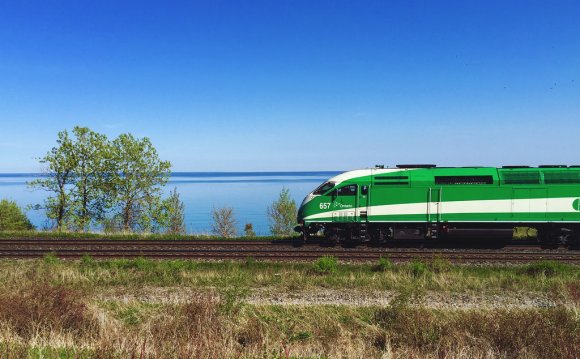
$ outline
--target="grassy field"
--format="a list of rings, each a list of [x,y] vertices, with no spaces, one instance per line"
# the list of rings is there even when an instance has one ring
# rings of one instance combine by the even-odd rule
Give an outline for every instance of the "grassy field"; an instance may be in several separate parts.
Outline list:
[[[439,260],[394,265],[385,259],[372,265],[337,264],[331,257],[313,263],[287,264],[260,262],[249,259],[243,262],[209,262],[153,260],[140,259],[96,261],[89,257],[74,261],[63,261],[51,256],[36,260],[0,260],[0,357],[69,358],[214,358],[230,357],[257,358],[456,358],[575,358],[579,356],[580,323],[578,304],[580,300],[580,267],[547,262],[518,266],[458,266]],[[358,294],[363,302],[320,302],[320,295]],[[466,298],[477,298],[490,296],[492,305],[462,305]],[[364,301],[377,293],[389,293],[389,301],[381,304]],[[545,298],[549,304],[519,304],[521,297]],[[296,305],[280,302],[281,298],[298,298],[305,303]],[[516,298],[508,305],[494,305],[506,296]]]

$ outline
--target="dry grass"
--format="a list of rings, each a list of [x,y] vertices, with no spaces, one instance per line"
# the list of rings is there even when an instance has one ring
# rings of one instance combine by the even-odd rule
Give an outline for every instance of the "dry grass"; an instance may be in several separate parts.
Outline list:
[[[27,285],[14,292],[5,292],[0,295],[0,322],[13,333],[24,340],[29,340],[39,335],[43,335],[47,331],[81,338],[90,337],[94,328],[96,328],[96,321],[92,318],[83,295],[80,291],[68,288],[62,285],[53,285],[44,281]]]
[[[40,261],[0,261],[0,358],[361,358],[577,358],[580,354],[580,316],[577,309],[579,285],[577,268],[543,263],[522,267],[466,269],[438,260],[401,266],[385,262],[379,266],[337,266],[334,271],[312,274],[312,266],[268,265],[253,262],[241,263],[207,263],[135,260],[98,262],[88,258],[74,262],[62,261],[50,257]],[[414,302],[427,288],[475,290],[483,295],[491,283],[491,290],[527,288],[546,290],[557,288],[558,295],[566,295],[571,301],[569,307],[502,309],[429,309]],[[250,305],[244,301],[249,289],[263,286],[272,291],[293,292],[287,281],[306,281],[300,288],[343,288],[360,280],[359,290],[384,284],[403,294],[387,306],[308,305],[304,306]],[[135,295],[142,285],[181,288],[190,296],[183,300],[151,301]],[[116,294],[108,297],[98,296],[105,290]],[[171,291],[160,291],[162,296]]]
[[[564,308],[545,310],[504,310],[456,312],[434,311],[421,308],[386,308],[377,310],[375,318],[381,327],[385,329],[395,350],[410,350],[421,356],[433,355],[439,358],[447,358],[450,351],[456,353],[467,348],[472,352],[494,353],[494,357],[507,358],[577,358],[580,353],[578,343],[580,337],[578,316],[574,313]]]

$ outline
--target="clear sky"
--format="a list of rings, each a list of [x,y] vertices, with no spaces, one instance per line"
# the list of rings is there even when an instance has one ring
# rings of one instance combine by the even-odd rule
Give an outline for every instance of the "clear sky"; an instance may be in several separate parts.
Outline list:
[[[124,131],[151,138],[162,158],[172,161],[174,171],[247,171],[342,170],[400,163],[435,163],[441,165],[580,164],[580,3],[576,1],[358,1],[346,0],[184,1],[4,0],[0,2],[0,172],[35,172],[40,169],[36,160],[54,145],[57,132],[80,124],[113,137]]]

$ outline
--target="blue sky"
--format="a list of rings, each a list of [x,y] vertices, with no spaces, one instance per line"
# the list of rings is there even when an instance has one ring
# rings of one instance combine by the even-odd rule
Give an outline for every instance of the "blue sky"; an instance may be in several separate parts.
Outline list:
[[[246,171],[339,170],[400,163],[436,163],[440,165],[580,164],[580,4],[576,1],[295,1],[104,1],[5,0],[0,3],[0,172],[38,172],[37,159],[54,145],[57,132],[80,124],[113,137],[124,132],[150,137],[164,159],[172,161],[174,171]]]

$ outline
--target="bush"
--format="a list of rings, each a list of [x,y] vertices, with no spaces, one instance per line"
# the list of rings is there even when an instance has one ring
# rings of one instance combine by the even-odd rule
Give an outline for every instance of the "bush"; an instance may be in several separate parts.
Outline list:
[[[247,237],[256,237],[256,234],[253,228],[253,224],[251,223],[246,223],[244,229],[244,235]]]
[[[338,268],[338,263],[336,258],[332,256],[323,256],[316,260],[313,264],[313,270],[317,273],[325,274],[332,273],[336,272]]]
[[[268,207],[267,211],[270,223],[270,230],[273,236],[292,236],[294,233],[293,229],[296,225],[297,211],[297,207],[295,201],[291,199],[289,189],[283,188],[279,194],[279,198]]]
[[[236,220],[234,215],[233,208],[229,207],[225,207],[223,208],[213,208],[212,211],[213,222],[212,227],[212,232],[215,234],[224,238],[229,238],[237,236],[236,224]]]
[[[35,228],[19,207],[16,202],[4,199],[0,201],[0,231],[10,231],[27,230],[31,230]]]
[[[176,187],[171,192],[169,197],[162,202],[162,227],[165,227],[165,233],[170,234],[181,235],[186,234],[185,215],[185,207],[183,201],[182,202]]]

